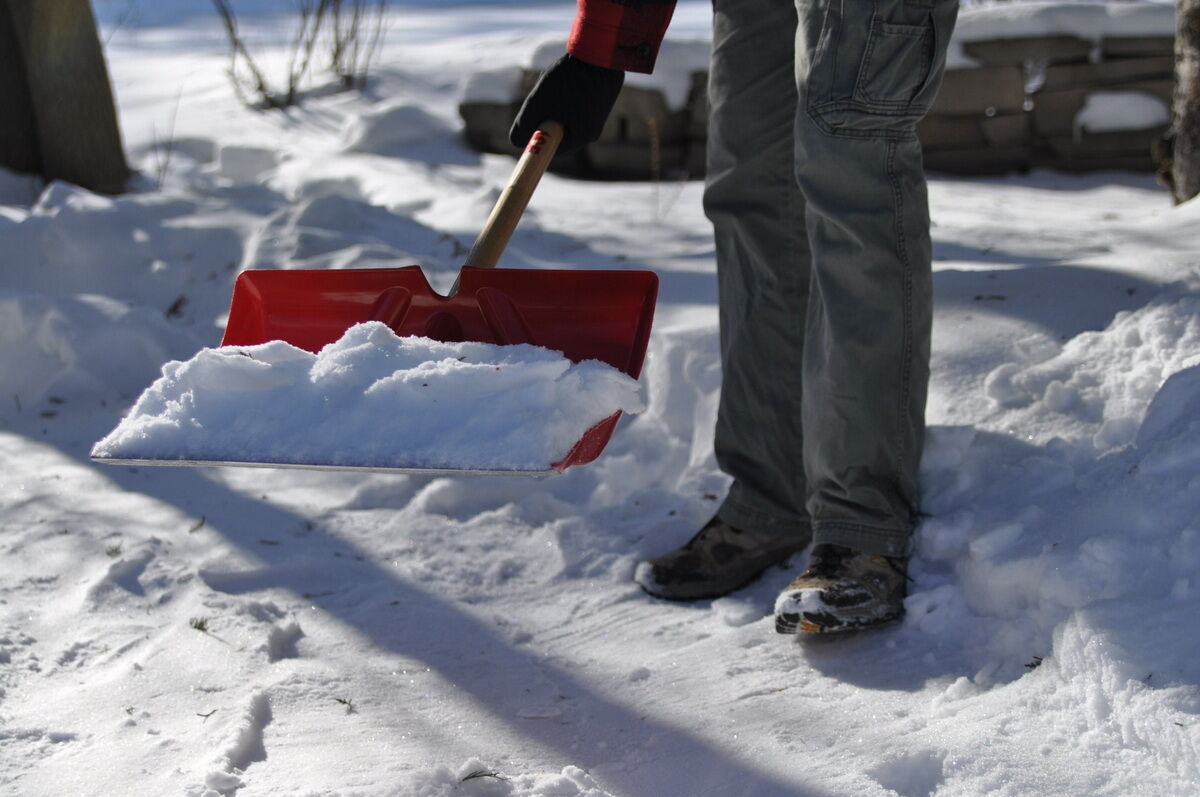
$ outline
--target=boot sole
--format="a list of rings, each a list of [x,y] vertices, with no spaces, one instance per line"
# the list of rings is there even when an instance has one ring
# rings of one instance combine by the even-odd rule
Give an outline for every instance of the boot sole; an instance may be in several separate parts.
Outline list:
[[[791,557],[800,551],[794,551],[779,559],[768,562],[760,568],[735,585],[727,587],[709,589],[696,592],[680,591],[671,594],[669,590],[659,591],[649,587],[635,576],[635,582],[646,594],[659,599],[675,602],[691,602],[703,600],[714,600],[731,594],[750,585],[758,580],[772,567],[786,568]]]
[[[835,634],[870,629],[895,622],[905,616],[902,611],[878,618],[857,622],[837,619],[832,614],[820,619],[825,622],[820,622],[814,617],[789,613],[777,614],[775,626],[777,633],[810,635]]]
[[[686,594],[682,593],[670,594],[663,592],[655,592],[639,581],[638,585],[647,595],[659,599],[674,602],[691,602],[705,600],[712,600],[727,596],[751,584],[760,578],[770,566],[752,575],[744,581],[732,587],[718,591],[708,591]]]

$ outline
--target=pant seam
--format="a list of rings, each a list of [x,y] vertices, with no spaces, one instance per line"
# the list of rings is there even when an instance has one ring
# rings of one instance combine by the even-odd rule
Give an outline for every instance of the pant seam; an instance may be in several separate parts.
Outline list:
[[[889,141],[886,145],[886,172],[892,188],[895,206],[896,253],[902,266],[902,338],[901,387],[897,407],[897,431],[904,428],[911,395],[911,376],[913,353],[913,277],[904,228],[904,194],[895,167],[897,144]],[[909,466],[910,454],[903,435],[899,434],[895,441],[900,461],[900,472],[904,472]]]
[[[857,523],[842,521],[820,521],[814,526],[820,530],[840,530],[857,532],[880,537],[898,537],[910,535],[910,529],[901,527],[894,528],[878,527]]]
[[[789,148],[790,162],[786,178],[780,182],[784,197],[785,221],[790,232],[786,237],[788,249],[788,276],[795,279],[794,289],[798,292],[804,292],[805,306],[810,302],[805,288],[811,290],[811,262],[808,274],[796,279],[795,270],[798,266],[799,248],[796,240],[806,224],[807,207],[803,208],[805,216],[796,221],[796,200],[800,190],[796,177],[795,121],[793,116],[793,133]],[[801,453],[807,437],[803,424],[803,377],[807,345],[806,312],[793,314],[793,334],[800,343],[798,350],[793,353],[798,359],[797,365],[799,370],[788,375],[788,381],[793,389],[795,413],[793,423],[799,423],[800,449]],[[791,476],[792,495],[796,494],[794,489],[797,482],[804,487],[800,495],[800,506],[806,506],[809,487],[802,454],[793,458]],[[801,284],[804,277],[808,278],[809,286]],[[797,102],[799,97],[799,90],[797,86]]]

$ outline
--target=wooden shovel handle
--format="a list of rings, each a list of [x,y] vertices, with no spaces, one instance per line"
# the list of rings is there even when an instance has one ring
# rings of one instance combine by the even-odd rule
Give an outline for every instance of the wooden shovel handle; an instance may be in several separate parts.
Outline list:
[[[563,126],[557,122],[549,121],[543,123],[534,134],[514,170],[483,228],[466,258],[465,265],[480,268],[494,268],[508,243],[537,185],[550,163],[563,137]]]

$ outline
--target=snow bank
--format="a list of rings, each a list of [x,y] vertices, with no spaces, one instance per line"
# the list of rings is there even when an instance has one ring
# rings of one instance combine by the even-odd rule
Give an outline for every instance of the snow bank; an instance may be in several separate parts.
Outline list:
[[[72,396],[91,394],[106,401],[135,395],[153,377],[164,360],[191,350],[188,339],[156,313],[129,306],[112,298],[95,295],[56,297],[0,288],[0,364],[0,394],[30,408],[46,400],[56,404]]]
[[[355,467],[544,472],[564,458],[589,428],[618,411],[636,412],[642,409],[636,380],[599,361],[572,364],[559,353],[531,345],[503,346],[478,343],[442,343],[424,338],[398,337],[383,323],[369,322],[351,327],[342,338],[315,355],[278,340],[254,346],[205,349],[186,362],[171,361],[116,429],[95,446],[91,455],[98,458],[297,464]]]
[[[5,262],[4,287],[59,296],[99,295],[183,322],[198,319],[211,322],[210,312],[227,304],[227,297],[214,298],[209,288],[233,277],[231,271],[241,257],[240,224],[252,216],[231,202],[204,200],[168,192],[131,193],[118,197],[101,196],[58,180],[47,185],[30,208],[11,206],[0,209],[0,232],[3,236]]]
[[[408,147],[454,133],[453,129],[420,107],[405,103],[394,105],[385,105],[352,119],[342,134],[348,151],[385,155],[394,154]]]
[[[1055,437],[1089,443],[1099,453],[1130,443],[1151,400],[1164,381],[1173,374],[1200,362],[1200,297],[1183,288],[1171,290],[1138,310],[1119,313],[1105,330],[1081,333],[1056,350],[1037,349],[1032,361],[1006,363],[990,371],[983,384],[989,398],[1005,411],[1005,425],[1023,430],[1026,439],[1045,441]]]
[[[931,429],[930,452],[923,463],[924,509],[932,516],[919,530],[920,589],[909,598],[907,623],[927,633],[960,638],[978,668],[976,681],[985,685],[1018,674],[1020,657],[1050,651],[1063,623],[1081,611],[1120,605],[1140,616],[1193,616],[1200,607],[1200,592],[1194,584],[1200,551],[1200,365],[1175,372],[1157,392],[1126,448],[1100,458],[1061,439],[1039,447],[965,427]],[[1163,650],[1159,675],[1193,676],[1196,664],[1186,653]],[[1120,624],[1100,622],[1099,633],[1118,633]]]

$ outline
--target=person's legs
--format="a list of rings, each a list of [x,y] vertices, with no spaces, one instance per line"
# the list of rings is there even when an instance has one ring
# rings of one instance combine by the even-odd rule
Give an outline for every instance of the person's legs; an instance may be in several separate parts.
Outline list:
[[[795,126],[796,178],[807,201],[807,229],[814,260],[803,374],[803,423],[806,435],[805,462],[815,546],[813,567],[794,582],[776,604],[779,630],[839,630],[836,617],[820,627],[805,628],[798,616],[804,607],[815,613],[820,591],[827,609],[849,618],[845,627],[862,627],[900,616],[904,591],[904,561],[909,554],[918,504],[917,472],[923,443],[932,311],[931,250],[926,186],[915,126],[936,96],[958,0],[876,0],[872,3],[842,3],[837,0],[797,0],[796,80],[800,94]]]
[[[800,97],[796,121],[796,177],[807,201],[807,225],[814,266],[804,366],[805,467],[809,482],[808,508],[813,519],[815,540],[891,556],[907,555],[917,507],[917,473],[924,431],[932,300],[929,217],[920,146],[914,128],[935,97],[944,65],[946,44],[953,25],[956,0],[876,0],[872,3],[843,3],[832,0],[797,0],[796,76]]]
[[[793,126],[797,99],[794,77],[795,11],[789,0],[718,0],[714,4],[714,47],[709,91],[708,170],[704,203],[715,231],[723,379],[715,435],[715,455],[721,469],[734,480],[718,515],[734,526],[793,535],[808,535],[801,418],[801,371],[805,332],[803,312],[808,300],[810,256],[804,228],[804,200],[794,180]]]
[[[652,595],[677,599],[711,597],[731,591],[807,545],[811,535],[805,504],[807,490],[803,470],[800,385],[810,259],[804,228],[804,201],[794,178],[794,120],[797,98],[794,76],[795,9],[790,0],[715,0],[712,62],[709,77],[708,172],[704,207],[714,226],[720,299],[720,323],[723,378],[715,439],[717,463],[734,481],[716,516],[686,547],[643,564],[637,581]]]

